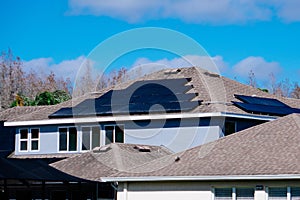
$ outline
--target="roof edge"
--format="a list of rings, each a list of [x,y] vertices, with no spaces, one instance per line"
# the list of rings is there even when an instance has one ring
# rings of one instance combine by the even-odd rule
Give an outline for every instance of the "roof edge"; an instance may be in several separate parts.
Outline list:
[[[104,182],[133,182],[138,181],[136,182],[149,181],[153,182],[158,181],[210,181],[231,180],[277,180],[296,179],[300,179],[300,174],[281,174],[275,175],[277,174],[273,175],[237,175],[229,176],[231,175],[225,176],[173,176],[155,176],[133,177],[101,177],[101,181]]]
[[[242,114],[222,112],[214,112],[210,113],[178,113],[174,114],[154,115],[142,115],[130,116],[126,115],[122,116],[114,116],[104,117],[98,116],[86,118],[76,118],[54,119],[41,120],[23,121],[8,121],[4,122],[4,126],[19,126],[40,125],[63,124],[88,123],[99,122],[113,121],[117,121],[140,120],[157,120],[162,119],[191,118],[214,117],[231,117],[249,119],[262,120],[267,121],[271,121],[278,118],[273,116],[267,116],[248,114]]]

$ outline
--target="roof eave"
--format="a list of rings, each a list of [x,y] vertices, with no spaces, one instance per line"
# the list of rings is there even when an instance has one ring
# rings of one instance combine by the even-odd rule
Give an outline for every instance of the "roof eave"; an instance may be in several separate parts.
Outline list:
[[[253,180],[283,180],[300,179],[300,174],[279,174],[277,175],[239,175],[211,176],[155,176],[133,177],[102,177],[101,180],[103,182],[140,182],[149,181],[153,182],[158,181],[228,181],[232,180],[232,181]]]
[[[214,117],[230,117],[248,119],[260,120],[267,121],[272,121],[278,117],[272,116],[257,115],[249,114],[230,113],[224,112],[211,112],[209,113],[183,113],[165,114],[161,115],[157,114],[153,115],[136,115],[126,116],[128,115],[120,116],[111,116],[105,117],[97,116],[85,118],[75,118],[53,119],[38,120],[20,121],[8,121],[4,122],[4,126],[17,126],[40,125],[63,124],[88,123],[98,122],[117,121],[140,120],[149,120],[170,119],[174,119],[178,118],[182,119],[187,118],[191,118]]]

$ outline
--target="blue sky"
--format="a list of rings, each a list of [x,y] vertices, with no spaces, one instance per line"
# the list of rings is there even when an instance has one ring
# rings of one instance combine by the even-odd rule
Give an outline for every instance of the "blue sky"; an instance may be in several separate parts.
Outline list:
[[[279,79],[288,78],[292,81],[297,81],[300,74],[300,1],[294,0],[246,0],[240,1],[220,0],[154,0],[150,1],[134,0],[44,0],[40,1],[34,0],[2,0],[0,10],[1,23],[0,40],[0,50],[11,48],[14,54],[22,58],[27,68],[32,67],[39,71],[53,71],[65,76],[73,76],[80,64],[99,43],[118,33],[135,28],[150,27],[159,27],[171,29],[183,33],[197,41],[209,54],[221,69],[221,74],[244,82],[250,70],[254,72],[257,79],[263,86],[267,86],[269,79],[269,74],[273,73]],[[120,65],[131,67],[140,62],[159,62],[163,60],[169,64],[176,65],[173,57],[163,53],[162,54],[149,51],[148,53],[135,54],[127,58],[120,59]]]

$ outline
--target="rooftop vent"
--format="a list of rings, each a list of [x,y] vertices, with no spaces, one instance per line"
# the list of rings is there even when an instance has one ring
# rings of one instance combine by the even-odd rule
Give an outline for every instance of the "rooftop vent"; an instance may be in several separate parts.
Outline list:
[[[215,73],[209,72],[204,72],[205,75],[212,77],[220,77],[220,75]]]
[[[135,148],[134,149],[138,150],[140,152],[151,152],[151,151],[150,147],[146,146],[137,145],[133,147]]]
[[[170,69],[172,70],[168,70],[163,73],[165,74],[176,74],[182,71],[180,70],[182,69]]]
[[[99,147],[95,147],[93,150],[93,152],[106,152],[111,149],[111,147],[107,145],[105,146]]]

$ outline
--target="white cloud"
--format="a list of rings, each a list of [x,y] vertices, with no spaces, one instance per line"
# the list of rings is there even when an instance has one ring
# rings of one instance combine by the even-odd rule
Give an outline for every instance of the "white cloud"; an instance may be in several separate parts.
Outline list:
[[[275,62],[269,62],[264,59],[265,58],[259,57],[255,57],[251,56],[241,61],[234,66],[233,67],[233,71],[237,77],[246,78],[249,76],[251,70],[254,74],[256,79],[260,81],[266,81],[270,78],[270,74],[273,73],[275,76],[279,74],[282,70],[282,68],[279,63]]]
[[[65,60],[58,63],[55,63],[53,59],[51,58],[39,58],[28,61],[24,61],[24,70],[28,72],[31,69],[38,73],[43,74],[49,74],[52,70],[58,77],[69,78],[72,80],[74,80],[78,70],[83,62],[86,60],[86,56],[80,56],[76,58],[69,60]]]
[[[170,0],[117,0],[69,0],[69,9],[68,13],[73,15],[90,14],[98,16],[107,16],[132,22],[144,21],[150,19],[177,18],[187,22],[223,24],[240,23],[257,20],[261,21],[270,20],[275,16],[285,21],[300,21],[300,12],[298,12],[300,4],[299,0],[287,0],[283,1],[277,0],[245,0],[241,1],[223,0],[178,0],[174,1]]]

